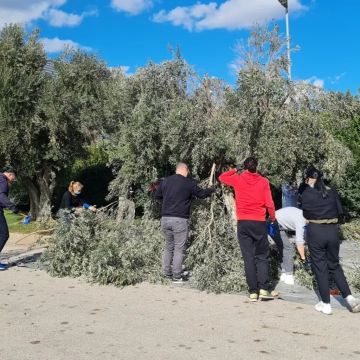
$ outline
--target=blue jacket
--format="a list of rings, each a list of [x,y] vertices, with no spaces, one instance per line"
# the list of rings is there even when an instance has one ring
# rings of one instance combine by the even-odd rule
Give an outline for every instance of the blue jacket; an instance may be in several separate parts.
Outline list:
[[[18,212],[16,205],[11,202],[8,197],[9,188],[7,180],[4,174],[0,172],[0,211],[3,211],[4,208],[7,208],[14,212]]]

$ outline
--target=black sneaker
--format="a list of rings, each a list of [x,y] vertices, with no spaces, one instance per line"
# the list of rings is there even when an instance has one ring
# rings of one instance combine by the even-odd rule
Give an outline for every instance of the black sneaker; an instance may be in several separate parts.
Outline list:
[[[173,276],[172,278],[172,275],[163,274],[163,277],[167,279],[172,280]]]
[[[173,277],[172,280],[173,283],[183,283],[187,281],[188,280],[184,277],[180,277],[180,278]]]

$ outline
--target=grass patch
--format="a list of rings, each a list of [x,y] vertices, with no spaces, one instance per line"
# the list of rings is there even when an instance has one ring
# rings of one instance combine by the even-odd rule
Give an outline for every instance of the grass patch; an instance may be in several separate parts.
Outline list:
[[[359,241],[360,243],[360,219],[358,218],[354,218],[356,219],[353,219],[349,222],[342,225],[341,228],[342,239],[347,240]]]
[[[49,227],[45,224],[39,223],[35,221],[33,221],[28,224],[23,224],[24,216],[12,213],[11,211],[5,210],[4,213],[9,229],[10,234],[11,233],[19,233],[28,234],[37,231],[45,229]]]

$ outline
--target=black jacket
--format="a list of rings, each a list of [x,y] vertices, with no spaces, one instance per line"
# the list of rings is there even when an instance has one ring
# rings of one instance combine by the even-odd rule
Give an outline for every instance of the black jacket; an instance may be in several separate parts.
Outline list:
[[[16,205],[11,202],[8,197],[9,188],[7,180],[4,174],[0,172],[0,211],[3,211],[4,208],[7,208],[16,213],[18,212]]]
[[[202,199],[210,196],[215,190],[211,188],[203,189],[198,186],[195,181],[178,174],[175,174],[164,179],[160,184],[155,193],[155,198],[162,200],[162,208],[161,215],[167,217],[172,217],[189,218],[190,214],[191,201],[194,197]]]
[[[331,188],[327,191],[328,195],[327,197],[323,198],[321,191],[318,190],[309,186],[308,185],[301,195],[301,201],[303,212],[303,216],[308,220],[318,220],[339,218],[343,214],[343,210],[341,204],[339,196],[335,188]]]
[[[87,205],[80,195],[73,195],[70,191],[66,191],[63,195],[60,206],[61,209],[66,209],[71,210],[78,207],[83,207],[85,203],[85,205]]]

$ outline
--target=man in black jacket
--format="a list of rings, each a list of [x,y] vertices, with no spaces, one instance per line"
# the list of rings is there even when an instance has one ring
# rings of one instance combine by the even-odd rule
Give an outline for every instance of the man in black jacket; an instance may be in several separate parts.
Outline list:
[[[178,163],[176,169],[176,174],[165,178],[160,184],[155,193],[155,198],[162,200],[161,221],[162,229],[164,233],[166,242],[163,257],[163,269],[165,277],[172,278],[174,282],[179,282],[183,281],[182,274],[182,267],[185,247],[188,234],[188,223],[190,212],[191,202],[194,197],[202,199],[210,196],[215,190],[211,188],[205,189],[198,187],[195,181],[187,178],[189,171],[188,166],[184,163]]]
[[[9,200],[8,196],[9,188],[9,184],[12,184],[16,179],[15,172],[11,169],[9,169],[0,174],[0,253],[5,245],[9,237],[9,233],[8,228],[4,214],[4,208],[7,208],[11,210],[15,213],[19,212],[18,211],[17,207]],[[7,265],[0,263],[0,270],[7,270]]]

